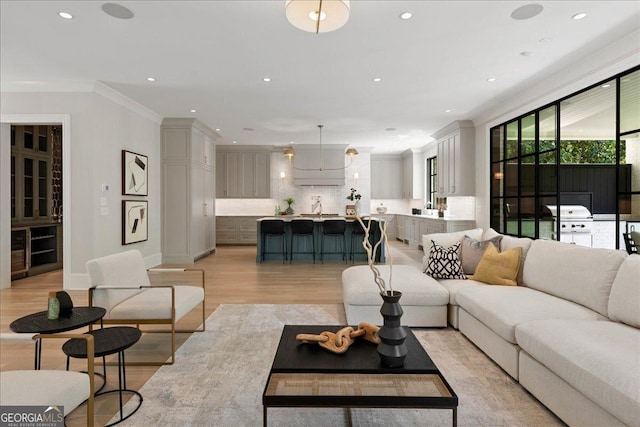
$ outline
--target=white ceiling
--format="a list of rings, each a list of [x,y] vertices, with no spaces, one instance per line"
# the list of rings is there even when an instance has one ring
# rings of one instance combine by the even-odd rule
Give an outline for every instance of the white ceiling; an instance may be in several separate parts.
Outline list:
[[[543,1],[544,12],[529,20],[514,20],[509,15],[526,1],[351,1],[351,18],[341,30],[318,35],[297,30],[285,19],[285,0],[215,1],[122,1],[135,15],[133,19],[118,20],[101,11],[102,1],[0,1],[0,77],[3,86],[45,81],[62,84],[79,81],[100,81],[164,117],[195,117],[220,133],[224,144],[253,145],[280,145],[318,142],[317,124],[324,123],[323,142],[375,148],[374,153],[399,152],[429,143],[431,134],[455,120],[471,119],[526,87],[629,34],[640,26],[640,1]],[[69,11],[75,17],[68,21],[57,16],[58,11]],[[577,22],[570,19],[577,12],[588,12],[588,17]],[[403,11],[413,12],[413,18],[405,22],[398,17]],[[154,84],[145,80],[149,75],[158,79]],[[535,53],[530,56],[519,55],[525,50]]]

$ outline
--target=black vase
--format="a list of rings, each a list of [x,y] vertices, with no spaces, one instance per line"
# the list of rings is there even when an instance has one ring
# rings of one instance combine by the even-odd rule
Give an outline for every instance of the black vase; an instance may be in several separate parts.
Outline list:
[[[377,348],[382,364],[387,367],[398,367],[402,366],[407,355],[408,351],[404,343],[407,333],[400,323],[401,317],[403,313],[402,306],[398,303],[403,293],[396,291],[391,292],[381,293],[383,303],[380,311],[383,317],[383,325],[378,333],[381,341]]]

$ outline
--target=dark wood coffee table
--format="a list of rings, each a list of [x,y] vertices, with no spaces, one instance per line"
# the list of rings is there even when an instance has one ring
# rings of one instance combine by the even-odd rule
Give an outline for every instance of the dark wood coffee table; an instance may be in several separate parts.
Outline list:
[[[375,344],[359,339],[352,344],[346,353],[340,355],[329,352],[314,344],[304,344],[296,341],[295,336],[300,333],[318,334],[324,331],[337,332],[343,326],[315,326],[285,325],[263,395],[263,425],[267,426],[267,412],[269,407],[315,407],[451,409],[453,413],[453,426],[457,426],[457,414],[458,398],[409,328],[405,343],[409,352],[402,368],[386,368],[381,365]]]

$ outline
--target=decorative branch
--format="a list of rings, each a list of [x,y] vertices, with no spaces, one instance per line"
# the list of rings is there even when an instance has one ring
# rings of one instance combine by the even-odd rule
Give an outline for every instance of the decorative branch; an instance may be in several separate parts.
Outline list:
[[[368,218],[367,224],[366,226],[359,215],[355,217],[363,228],[365,232],[362,245],[367,255],[367,259],[369,267],[374,275],[374,281],[378,287],[381,293],[393,292],[392,283],[391,285],[392,274],[393,258],[389,253],[389,249],[386,232],[387,223],[379,220],[377,221],[381,234],[380,238],[373,246],[371,243],[369,238],[371,230],[371,225],[372,217]],[[376,255],[381,244],[383,244],[390,259],[390,273],[388,283],[383,279],[380,270],[376,267],[375,262]]]

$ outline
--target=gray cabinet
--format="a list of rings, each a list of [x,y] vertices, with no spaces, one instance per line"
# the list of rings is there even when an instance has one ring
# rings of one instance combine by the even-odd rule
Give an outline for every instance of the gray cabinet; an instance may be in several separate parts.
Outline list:
[[[218,147],[216,165],[217,165],[216,180],[216,197],[221,198],[270,198],[270,162],[271,150],[229,150]]]
[[[438,197],[463,196],[475,196],[475,129],[471,121],[456,121],[432,135],[437,141],[438,173]]]
[[[161,129],[162,177],[162,241],[163,263],[187,263],[192,262],[215,251],[216,241],[215,202],[215,163],[215,142],[218,137],[216,133],[195,119],[168,118],[163,121]]]
[[[424,164],[421,151],[417,150],[409,150],[404,155],[402,160],[403,166],[403,174],[402,199],[421,199],[424,195]]]
[[[396,221],[398,225],[398,234],[397,238],[412,247],[417,248],[422,247],[422,235],[438,233],[449,233],[471,229],[475,227],[475,220],[465,220],[433,218],[423,216],[407,215],[396,215]]]
[[[217,229],[216,236],[217,244],[240,245],[256,245],[257,241],[257,220],[262,217],[256,216],[219,216],[216,221]]]
[[[382,155],[371,155],[371,199],[399,199],[403,198],[403,178],[402,165],[403,160],[400,156]]]

